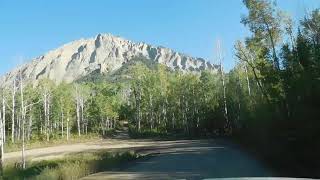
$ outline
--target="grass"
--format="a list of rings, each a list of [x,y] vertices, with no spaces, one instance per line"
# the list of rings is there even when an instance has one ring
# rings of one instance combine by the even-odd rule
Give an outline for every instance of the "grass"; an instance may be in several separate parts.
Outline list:
[[[102,138],[101,136],[97,134],[93,134],[83,135],[79,137],[78,135],[71,134],[68,141],[67,141],[65,136],[63,139],[59,136],[57,136],[51,137],[50,141],[46,141],[46,139],[41,138],[37,137],[33,137],[31,140],[26,142],[26,149],[30,149],[39,148],[48,147],[66,144],[71,144],[78,143],[89,142],[93,140],[97,140]],[[21,142],[19,141],[14,142],[16,143],[11,143],[10,139],[8,139],[7,144],[6,142],[4,150],[7,154],[7,152],[11,152],[20,151],[21,149]]]
[[[107,170],[113,168],[117,167],[121,164],[125,162],[137,159],[138,155],[133,151],[117,152],[113,152],[100,151],[94,152],[79,153],[67,156],[63,159],[50,160],[35,162],[27,162],[27,168],[23,170],[14,164],[8,164],[5,166],[3,179],[13,180],[18,179],[27,179],[50,180],[69,180],[78,179],[86,176],[91,174]]]

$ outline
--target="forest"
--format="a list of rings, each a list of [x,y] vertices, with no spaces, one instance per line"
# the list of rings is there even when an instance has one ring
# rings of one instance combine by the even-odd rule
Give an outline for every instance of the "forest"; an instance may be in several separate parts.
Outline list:
[[[111,74],[95,74],[72,83],[64,83],[56,84],[48,79],[42,79],[36,83],[24,81],[23,72],[13,81],[11,87],[1,87],[0,92],[0,132],[1,160],[7,145],[19,144],[23,154],[27,142],[44,141],[50,142],[55,139],[63,139],[67,142],[71,136],[79,137],[91,134],[104,136],[114,129],[119,128],[121,121],[128,121],[130,134],[134,137],[158,136],[175,137],[179,136],[196,138],[205,137],[228,137],[245,145],[258,149],[261,154],[272,162],[277,162],[279,166],[287,166],[292,161],[298,163],[315,172],[320,168],[319,157],[320,144],[317,140],[320,136],[320,123],[319,119],[320,101],[320,8],[307,13],[298,25],[294,25],[293,20],[275,4],[268,1],[252,0],[244,0],[248,13],[242,17],[241,22],[250,32],[250,36],[234,43],[234,59],[236,66],[229,72],[225,71],[223,65],[224,59],[220,43],[217,41],[217,71],[186,72],[174,71],[164,66],[143,58],[137,57],[129,63]],[[21,165],[25,167],[24,156]],[[280,154],[284,161],[278,160]]]

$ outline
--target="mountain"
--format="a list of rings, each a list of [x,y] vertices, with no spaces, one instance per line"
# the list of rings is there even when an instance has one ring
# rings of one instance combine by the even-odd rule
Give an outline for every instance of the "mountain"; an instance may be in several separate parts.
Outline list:
[[[109,34],[99,34],[94,38],[77,40],[64,45],[41,56],[34,59],[29,63],[23,65],[8,73],[4,76],[0,78],[0,84],[5,86],[12,82],[13,78],[19,75],[20,70],[22,70],[22,75],[25,80],[29,82],[36,82],[42,78],[48,78],[57,83],[64,81],[67,82],[72,82],[88,75],[94,72],[103,73],[101,74],[113,72],[136,57],[142,57],[158,63],[163,64],[174,70],[189,71],[199,71],[207,69],[211,70],[215,70],[219,67],[212,64],[201,58],[196,58],[180,53],[174,51],[170,49],[162,47],[156,47],[142,42],[137,43]]]

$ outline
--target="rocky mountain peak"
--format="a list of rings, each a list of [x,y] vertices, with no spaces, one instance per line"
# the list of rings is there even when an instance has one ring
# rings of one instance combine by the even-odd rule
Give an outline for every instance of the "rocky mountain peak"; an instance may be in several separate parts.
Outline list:
[[[42,78],[48,78],[58,83],[63,81],[67,82],[71,82],[87,75],[94,71],[98,71],[102,73],[107,73],[118,69],[123,65],[135,57],[142,57],[165,65],[175,70],[188,71],[199,71],[207,69],[216,70],[218,67],[208,62],[201,58],[194,58],[181,53],[176,52],[168,48],[153,46],[142,42],[136,43],[126,39],[108,34],[98,34],[95,38],[83,39],[77,40],[66,44],[60,47],[34,59],[31,62],[19,67],[0,78],[0,83],[3,85],[8,85],[13,79],[19,75],[19,71],[21,68],[24,79],[32,82],[36,82]]]

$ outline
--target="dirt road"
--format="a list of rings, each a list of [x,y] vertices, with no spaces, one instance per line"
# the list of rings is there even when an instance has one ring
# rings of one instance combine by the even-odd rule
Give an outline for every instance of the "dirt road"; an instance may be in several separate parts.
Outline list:
[[[153,146],[158,143],[150,140],[141,140],[119,139],[102,139],[100,140],[96,140],[92,142],[85,143],[71,144],[55,146],[51,147],[32,149],[26,151],[26,155],[27,159],[32,161],[46,159],[50,159],[62,157],[69,154],[80,152],[84,152],[107,149],[105,150],[127,149],[136,149],[134,148]],[[21,158],[21,151],[16,152],[4,153],[4,160],[16,160]]]
[[[182,141],[163,141],[155,143],[152,147],[144,148],[143,152],[154,154],[148,158],[144,158],[136,162],[132,162],[116,171],[111,171],[103,172],[86,177],[84,180],[103,179],[192,179],[215,178],[248,177],[268,177],[272,176],[271,170],[269,170],[256,160],[244,152],[241,151],[240,148],[225,140],[186,140]]]
[[[224,139],[208,140],[183,140],[169,141],[139,140],[129,139],[127,134],[119,133],[118,138],[110,139],[104,139],[86,143],[73,144],[27,150],[26,153],[27,159],[33,161],[47,159],[59,158],[69,154],[80,152],[88,152],[98,150],[112,150],[126,149],[135,150],[147,156],[137,161],[127,164],[116,171],[111,171],[103,172],[86,177],[84,180],[103,179],[173,179],[182,178],[193,179],[214,178],[247,177],[269,177],[273,174],[250,155],[242,151],[241,148]],[[21,152],[11,152],[4,155],[4,160],[20,160],[21,156]]]

